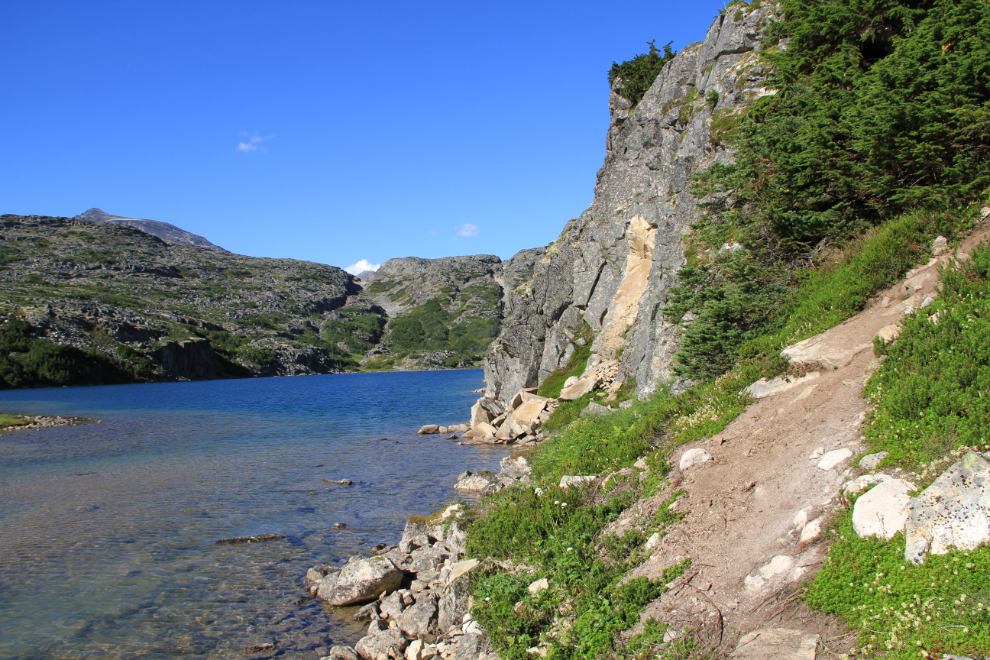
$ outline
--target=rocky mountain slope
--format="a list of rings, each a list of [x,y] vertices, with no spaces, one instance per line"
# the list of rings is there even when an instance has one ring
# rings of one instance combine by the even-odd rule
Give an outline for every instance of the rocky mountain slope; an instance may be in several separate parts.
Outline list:
[[[390,351],[389,355],[369,362],[406,366],[425,360],[429,363],[448,366],[463,366],[480,364],[491,341],[500,331],[504,312],[503,301],[509,291],[526,286],[533,273],[535,262],[544,252],[541,248],[522,251],[506,262],[493,255],[460,256],[437,259],[403,258],[389,260],[382,265],[365,291],[390,317],[383,341]]]
[[[130,226],[157,237],[170,244],[178,244],[191,245],[226,252],[223,248],[215,245],[203,237],[186,231],[168,223],[144,219],[137,219],[111,215],[97,208],[92,208],[87,211],[75,217],[75,219],[96,222],[104,222],[113,224]]]
[[[477,365],[502,324],[503,282],[522,287],[541,251],[526,251],[504,264],[496,257],[455,257],[437,260],[401,259],[387,262],[366,291],[355,278],[336,267],[287,259],[252,258],[202,246],[167,241],[121,222],[9,215],[0,217],[0,278],[4,292],[0,313],[28,325],[10,324],[0,342],[10,349],[0,359],[0,377],[11,387],[161,379],[199,379],[268,375],[298,375],[355,370],[446,368]]]
[[[628,379],[635,379],[638,393],[652,392],[658,383],[671,377],[679,329],[663,313],[676,273],[687,261],[682,238],[702,212],[689,189],[690,176],[717,163],[731,162],[733,152],[719,142],[718,127],[760,97],[772,93],[764,85],[764,70],[758,59],[761,31],[773,15],[771,6],[755,4],[721,14],[703,41],[686,47],[667,65],[636,107],[621,95],[622,80],[616,79],[610,98],[611,121],[606,142],[606,159],[598,175],[593,203],[579,218],[570,221],[538,261],[531,283],[508,297],[505,327],[490,349],[486,362],[487,396],[504,401],[524,387],[537,386],[556,370],[566,366],[575,350],[574,340],[585,323],[595,335],[586,369],[610,379],[615,389]]]

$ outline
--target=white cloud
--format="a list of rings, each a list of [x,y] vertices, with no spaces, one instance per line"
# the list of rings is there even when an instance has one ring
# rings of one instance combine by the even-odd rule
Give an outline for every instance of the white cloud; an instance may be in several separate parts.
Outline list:
[[[365,259],[363,259],[344,269],[347,272],[355,276],[365,271],[376,271],[380,268],[381,264],[372,264]]]
[[[470,223],[466,223],[456,227],[456,234],[465,237],[471,237],[476,235],[481,231],[478,227]]]
[[[245,136],[249,136],[246,142],[242,141],[238,142],[236,149],[244,153],[248,153],[256,151],[267,152],[266,148],[261,144],[266,141],[274,138],[275,135],[260,136],[256,133],[250,134],[243,132],[241,134]]]

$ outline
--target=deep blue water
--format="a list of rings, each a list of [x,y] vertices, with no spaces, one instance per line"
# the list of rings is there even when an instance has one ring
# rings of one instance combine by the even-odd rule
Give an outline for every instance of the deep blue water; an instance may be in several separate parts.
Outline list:
[[[0,392],[0,412],[91,417],[101,423],[65,428],[17,431],[0,438],[0,658],[262,657],[319,658],[331,644],[354,639],[359,630],[345,615],[306,597],[304,575],[309,566],[363,552],[380,541],[396,542],[407,516],[431,512],[459,496],[451,487],[461,470],[495,469],[507,449],[458,445],[444,436],[416,436],[416,429],[427,423],[452,424],[466,421],[483,379],[481,370],[342,375]],[[246,546],[216,546],[215,539],[268,532],[287,535],[287,540]],[[354,480],[351,487],[332,486],[323,479]],[[274,642],[278,650],[257,652],[250,647]],[[347,524],[343,531],[330,528],[337,521]]]

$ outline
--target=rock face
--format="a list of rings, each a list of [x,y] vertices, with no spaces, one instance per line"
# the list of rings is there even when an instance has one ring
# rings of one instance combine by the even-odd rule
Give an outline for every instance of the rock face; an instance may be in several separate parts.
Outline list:
[[[499,338],[491,344],[485,364],[488,397],[504,401],[522,388],[535,386],[571,358],[576,331],[586,322],[595,333],[588,370],[613,362],[617,363],[616,385],[634,376],[639,393],[654,391],[657,383],[671,376],[672,357],[677,345],[677,327],[664,317],[663,310],[677,270],[685,263],[681,236],[701,216],[697,201],[688,191],[689,176],[718,162],[730,163],[732,156],[711,133],[712,114],[724,117],[769,92],[763,85],[763,71],[756,58],[759,35],[772,11],[766,6],[750,12],[727,12],[716,19],[704,41],[684,48],[664,69],[636,108],[613,90],[610,99],[611,116],[605,162],[598,174],[594,202],[579,218],[569,221],[558,238],[538,260],[531,282],[506,297],[508,315]]]
[[[925,553],[946,554],[952,547],[968,550],[990,540],[990,463],[976,452],[970,452],[945,472],[907,506],[905,530],[906,544],[905,559],[917,563],[923,563]]]

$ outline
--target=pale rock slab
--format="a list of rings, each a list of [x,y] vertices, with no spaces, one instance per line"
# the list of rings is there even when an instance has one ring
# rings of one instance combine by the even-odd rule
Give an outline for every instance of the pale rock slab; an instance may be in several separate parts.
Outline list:
[[[856,355],[865,350],[872,349],[872,343],[867,343],[855,346],[828,344],[830,339],[825,332],[785,348],[780,355],[789,359],[792,364],[818,364],[829,368],[846,366]]]
[[[760,399],[775,395],[799,386],[814,380],[821,376],[821,373],[816,371],[799,378],[778,377],[768,380],[764,378],[751,384],[744,391],[756,399]]]
[[[698,464],[705,462],[712,461],[713,457],[705,450],[701,448],[694,448],[687,451],[680,457],[679,468],[683,470]]]
[[[830,470],[840,465],[853,456],[853,452],[848,448],[842,448],[825,453],[817,465],[820,470],[826,471]]]
[[[942,254],[948,250],[948,242],[946,237],[940,235],[933,241],[932,246],[932,251],[933,255],[938,256]]]
[[[952,547],[969,550],[990,540],[990,462],[975,452],[969,452],[962,459],[947,470],[919,495],[910,501],[905,528],[906,544],[905,559],[917,564],[923,563],[926,551],[938,555],[946,554]]]
[[[810,634],[800,630],[775,628],[771,629],[762,629],[749,633],[741,638],[736,648],[728,657],[739,660],[815,660],[820,636],[815,634]]]
[[[580,379],[570,385],[563,388],[559,398],[562,400],[575,400],[587,394],[597,388],[598,384],[598,380],[590,377]]]
[[[545,410],[548,400],[540,398],[540,400],[533,400],[524,402],[513,409],[512,416],[516,423],[523,427],[532,427],[539,423],[539,415]]]
[[[915,485],[907,481],[898,479],[888,479],[857,499],[854,506],[852,519],[854,531],[862,538],[874,536],[887,541],[904,528],[908,515],[908,506],[911,499],[909,493],[916,489]]]

